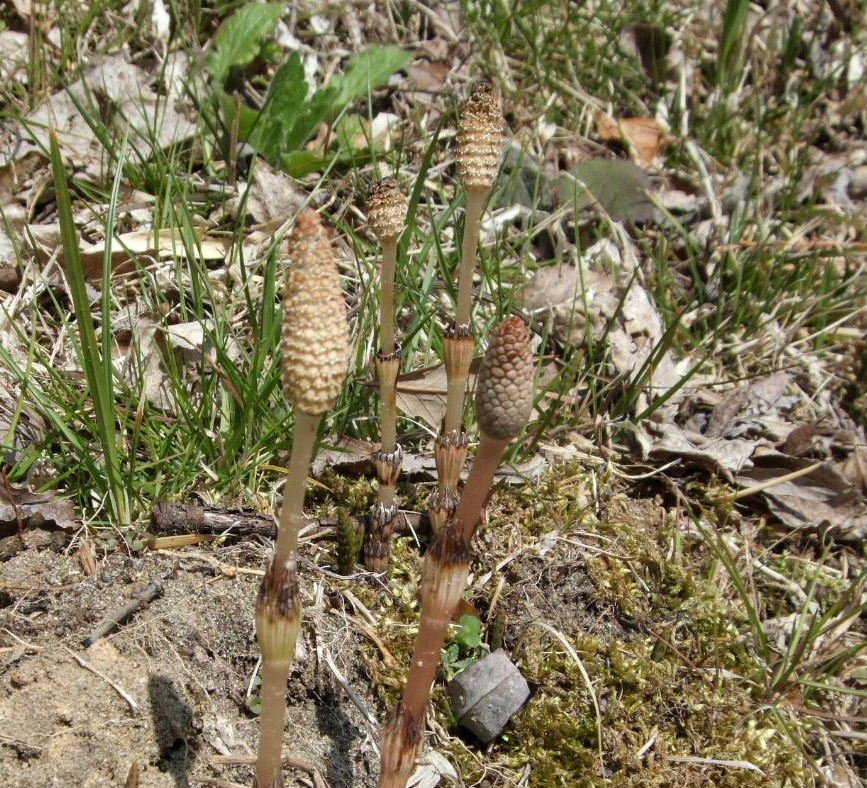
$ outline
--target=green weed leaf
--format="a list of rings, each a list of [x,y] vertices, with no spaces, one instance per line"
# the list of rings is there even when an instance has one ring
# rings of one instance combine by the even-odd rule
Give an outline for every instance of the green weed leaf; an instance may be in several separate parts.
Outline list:
[[[252,61],[258,53],[263,37],[270,34],[285,11],[285,3],[272,3],[270,4],[249,4],[239,9],[223,26],[217,35],[215,49],[209,59],[209,68],[215,84],[222,86],[231,67],[246,64]]]
[[[577,212],[598,202],[614,220],[639,222],[648,220],[652,215],[654,206],[647,194],[650,184],[649,178],[643,170],[627,161],[597,158],[582,162],[572,169],[571,176],[574,180],[574,207]],[[571,196],[565,183],[564,183],[563,194]],[[565,176],[564,180],[571,180],[570,176]]]
[[[276,73],[269,90],[266,104],[253,141],[256,148],[265,158],[273,162],[278,162],[285,151],[289,136],[298,136],[293,134],[287,135],[287,126],[293,131],[300,119],[297,114],[307,95],[308,87],[300,54],[296,51],[290,58]],[[297,118],[293,124],[292,118]]]
[[[460,620],[460,629],[455,638],[456,642],[467,649],[478,648],[481,644],[481,630],[482,626],[479,618],[471,615],[463,615]]]
[[[350,63],[345,74],[334,79],[331,84],[339,90],[335,100],[338,111],[353,101],[367,95],[372,90],[386,83],[391,75],[405,67],[412,58],[412,53],[403,51],[396,46],[370,48],[361,53]]]
[[[345,74],[334,78],[327,86],[318,90],[311,96],[307,96],[308,87],[300,56],[296,52],[278,71],[269,90],[268,98],[252,140],[259,153],[291,175],[298,177],[325,166],[329,158],[303,151],[303,146],[316,132],[321,123],[331,123],[348,105],[386,82],[391,75],[405,66],[413,55],[396,47],[374,47],[363,52],[351,61]]]

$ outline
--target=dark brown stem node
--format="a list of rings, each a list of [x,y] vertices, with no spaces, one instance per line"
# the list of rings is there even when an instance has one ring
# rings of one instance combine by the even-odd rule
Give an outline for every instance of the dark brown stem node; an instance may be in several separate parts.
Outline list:
[[[398,510],[397,505],[386,506],[379,502],[374,509],[371,518],[369,535],[364,550],[364,563],[368,571],[383,572],[387,570],[390,556],[390,542],[393,531]]]

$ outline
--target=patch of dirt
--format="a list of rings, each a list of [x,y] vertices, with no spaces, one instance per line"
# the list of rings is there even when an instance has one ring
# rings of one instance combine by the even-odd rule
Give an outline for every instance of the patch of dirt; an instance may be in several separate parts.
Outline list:
[[[139,785],[151,787],[237,783],[250,784],[258,732],[257,716],[250,710],[248,692],[259,659],[252,618],[259,579],[256,575],[228,576],[199,559],[150,553],[141,557],[107,556],[96,577],[84,577],[76,558],[46,550],[21,552],[2,565],[0,606],[0,785],[123,786],[132,768],[140,771]],[[328,610],[326,585],[307,572],[304,635],[290,680],[285,756],[314,765],[327,786],[371,785],[379,763],[367,722],[323,661],[328,654],[376,719],[383,716],[366,690],[358,638],[343,618]],[[87,649],[81,643],[107,614],[125,605],[153,576],[164,576],[164,593],[132,616],[123,625]],[[263,549],[239,545],[216,550],[209,554],[234,566],[262,566]],[[310,782],[310,774],[286,766],[286,783]],[[82,666],[70,651],[84,659],[94,670]],[[108,680],[129,696],[126,701]]]

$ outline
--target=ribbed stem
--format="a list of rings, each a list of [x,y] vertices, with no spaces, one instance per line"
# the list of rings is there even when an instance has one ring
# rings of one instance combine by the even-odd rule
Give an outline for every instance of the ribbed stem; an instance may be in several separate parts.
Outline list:
[[[381,424],[381,450],[385,452],[391,452],[395,451],[397,434],[396,429],[397,414],[396,397],[396,379],[389,380],[385,374],[380,377],[379,386],[382,403]]]
[[[469,542],[479,522],[482,509],[490,492],[494,477],[510,440],[491,437],[482,432],[479,448],[457,506],[451,527],[459,531],[464,539]]]
[[[303,515],[303,510],[306,482],[321,416],[309,414],[296,409],[295,414],[295,425],[287,477],[283,490],[283,500],[278,523],[278,534],[274,557],[276,563],[281,564],[297,551],[298,532]]]
[[[395,487],[388,485],[384,485],[380,484],[378,488],[378,500],[384,507],[389,508],[394,504],[396,493]]]
[[[254,784],[254,788],[283,788],[282,770],[282,746],[286,714],[286,697],[287,681],[291,666],[291,661],[263,662],[261,691],[262,707],[260,722],[260,735]]]
[[[463,427],[464,411],[464,398],[467,385],[468,375],[461,377],[455,377],[447,379],[447,406],[444,425],[444,433],[448,434],[454,431],[458,431]]]
[[[395,503],[397,483],[401,469],[403,452],[396,440],[396,382],[400,364],[400,349],[395,344],[390,354],[381,353],[377,358],[377,366],[382,403],[381,426],[381,448],[373,457],[378,483],[378,505],[373,514],[364,553],[364,564],[369,571],[385,571],[388,565],[391,535],[397,510]]]
[[[382,238],[381,283],[381,299],[380,308],[381,330],[380,352],[384,355],[389,355],[395,351],[394,304],[394,284],[398,242],[396,237]]]
[[[477,257],[480,226],[481,218],[489,192],[488,189],[469,188],[467,192],[466,209],[462,246],[462,256],[458,279],[458,294],[456,310],[456,325],[469,324],[471,315],[472,295],[472,283]]]
[[[435,678],[440,659],[442,646],[454,607],[446,610],[439,606],[435,607],[432,601],[426,599],[423,605],[422,618],[413,652],[410,671],[403,699],[404,706],[415,716],[422,716]],[[467,572],[463,572],[463,587],[465,587]]]
[[[278,525],[278,535],[271,566],[281,567],[289,561],[294,568],[298,542],[298,532],[302,516],[306,481],[321,416],[295,410],[296,420],[287,478],[284,484],[283,499]],[[281,752],[286,712],[286,686],[291,664],[291,657],[287,660],[270,660],[266,657],[263,662],[262,712],[254,788],[269,788],[282,786]],[[297,636],[297,623],[300,619],[300,602],[296,588],[295,632],[288,647],[294,654],[294,641]]]
[[[469,546],[459,533],[446,529],[436,538],[425,559],[421,619],[403,697],[390,722],[383,739],[382,766],[379,784],[380,788],[404,788],[412,773],[423,730],[425,709],[436,673],[446,632],[453,612],[466,586],[469,560]]]

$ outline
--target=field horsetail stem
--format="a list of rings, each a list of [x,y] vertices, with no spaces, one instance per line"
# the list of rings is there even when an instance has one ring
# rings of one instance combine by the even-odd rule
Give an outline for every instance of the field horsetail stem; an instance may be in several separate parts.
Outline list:
[[[254,788],[282,787],[282,744],[286,713],[286,687],[301,619],[301,605],[297,569],[298,530],[302,517],[306,481],[320,420],[339,395],[347,372],[349,338],[345,304],[333,248],[317,214],[308,209],[299,215],[288,245],[289,265],[284,293],[285,319],[282,342],[284,393],[295,409],[295,427],[287,477],[284,487],[275,552],[266,570],[257,600],[256,628],[263,659],[261,724]]]
[[[498,327],[482,363],[476,394],[476,406],[481,432],[480,447],[453,517],[436,536],[426,556],[423,579],[421,618],[404,695],[388,721],[383,735],[380,788],[404,788],[412,773],[423,741],[425,710],[440,658],[441,650],[452,614],[466,587],[472,539],[479,522],[483,504],[490,491],[496,470],[510,441],[521,433],[532,411],[534,370],[529,329],[520,317],[512,317]]]
[[[394,305],[394,286],[398,240],[404,228],[408,204],[407,199],[394,179],[388,178],[377,183],[371,188],[368,199],[369,222],[382,244],[380,318],[380,343],[376,363],[382,407],[381,414],[381,447],[373,457],[378,483],[378,500],[371,517],[370,529],[364,551],[364,566],[371,571],[386,571],[389,562],[390,542],[397,513],[396,488],[402,465],[403,451],[396,439],[397,408],[396,403],[396,383],[401,361],[401,349],[396,340]]]
[[[439,488],[429,503],[430,520],[434,531],[441,529],[452,513],[457,496],[457,485],[467,454],[468,440],[464,430],[464,404],[467,382],[475,348],[475,332],[471,321],[472,289],[477,253],[481,217],[498,172],[503,144],[503,118],[499,103],[491,84],[479,81],[462,107],[457,142],[458,171],[466,189],[466,207],[461,258],[457,274],[458,290],[454,323],[447,328],[444,345],[445,364],[447,373],[447,403],[443,428],[435,446]]]

